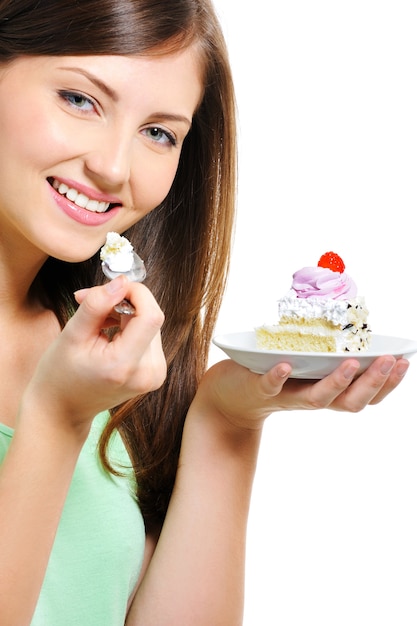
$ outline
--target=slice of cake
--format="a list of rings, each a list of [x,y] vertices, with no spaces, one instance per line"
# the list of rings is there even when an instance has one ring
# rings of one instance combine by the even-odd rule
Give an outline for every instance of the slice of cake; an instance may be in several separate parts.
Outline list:
[[[287,295],[278,301],[278,317],[276,323],[255,328],[258,349],[270,350],[310,352],[351,352],[366,351],[370,344],[370,330],[367,323],[368,313],[364,298],[357,295],[357,288],[350,276],[345,273],[345,266],[341,258],[333,252],[326,252],[320,259],[317,267],[305,267],[294,273],[291,289]]]

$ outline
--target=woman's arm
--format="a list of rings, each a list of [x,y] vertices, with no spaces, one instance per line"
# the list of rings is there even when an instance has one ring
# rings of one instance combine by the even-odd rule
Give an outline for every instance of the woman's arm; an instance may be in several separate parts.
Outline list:
[[[398,385],[409,364],[403,360],[396,362],[393,357],[383,357],[376,362],[359,378],[352,382],[359,365],[355,360],[347,361],[325,380],[319,382],[288,380],[290,369],[288,365],[279,365],[264,376],[256,375],[230,361],[218,363],[206,373],[186,420],[176,483],[159,541],[127,618],[126,626],[239,626],[242,622],[244,582],[246,529],[251,491],[263,422],[271,412],[286,409],[314,409],[327,407],[342,410],[358,411],[369,403],[377,401]]]
[[[221,415],[196,403],[190,410],[185,427],[176,483],[166,519],[157,545],[126,622],[128,626],[166,626],[176,624],[183,626],[238,626],[242,621],[244,580],[246,528],[251,491],[261,433],[260,428],[243,431],[230,427]]]
[[[0,625],[5,626],[27,626],[34,612],[67,493],[81,448],[88,434],[92,420],[97,413],[138,394],[157,388],[164,379],[166,366],[160,342],[159,330],[163,319],[162,313],[146,287],[118,280],[108,286],[94,288],[80,298],[85,301],[58,338],[43,355],[23,396],[13,438],[6,456],[0,468]],[[124,322],[124,328],[114,341],[110,342],[102,332],[114,305],[127,295],[141,313]]]

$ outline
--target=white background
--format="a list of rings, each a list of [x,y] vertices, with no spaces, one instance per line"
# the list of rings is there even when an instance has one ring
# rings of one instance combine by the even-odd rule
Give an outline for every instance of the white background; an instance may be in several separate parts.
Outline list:
[[[292,272],[305,265],[315,265],[322,252],[333,250],[340,254],[368,305],[374,333],[416,338],[415,315],[417,262],[415,233],[417,153],[417,25],[413,1],[395,0],[292,0],[278,1],[216,0],[216,6],[227,38],[234,75],[239,109],[239,212],[229,284],[218,325],[217,333],[247,330],[274,317],[276,299],[289,288]],[[417,419],[414,390],[417,382],[417,361],[411,361],[411,368],[400,388],[381,404],[354,415],[329,411],[277,413],[270,417],[265,428],[253,494],[248,536],[245,626],[417,626],[417,514],[415,505],[417,482]],[[221,351],[213,347],[212,361],[223,358]]]

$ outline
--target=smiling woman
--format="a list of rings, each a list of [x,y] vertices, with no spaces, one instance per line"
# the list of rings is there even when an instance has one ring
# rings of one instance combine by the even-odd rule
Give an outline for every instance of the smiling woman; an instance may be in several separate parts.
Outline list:
[[[65,57],[49,56],[20,57],[10,62],[4,70],[1,88],[3,94],[14,93],[13,101],[4,96],[1,106],[0,121],[5,152],[0,166],[5,186],[4,193],[15,197],[17,188],[22,202],[29,196],[39,208],[31,224],[34,241],[52,256],[63,256],[62,249],[50,247],[61,240],[64,224],[78,241],[77,256],[67,260],[81,260],[92,255],[102,242],[109,222],[116,231],[124,231],[162,202],[170,190],[178,165],[182,146],[201,95],[202,88],[199,56],[194,46],[175,53],[156,57],[152,63],[140,56]],[[24,183],[17,186],[17,178],[24,169],[32,172],[36,166],[39,172],[38,178],[23,178]],[[54,217],[57,206],[71,222]],[[99,227],[92,234],[77,225]],[[22,214],[20,219],[28,226],[28,217]],[[48,205],[46,196],[49,191],[52,201]],[[40,153],[36,147],[42,143],[44,150]],[[52,180],[52,189],[43,183]],[[67,247],[67,231],[62,245]],[[135,85],[142,85],[145,90],[138,90]]]
[[[236,184],[236,134],[234,90],[223,36],[210,0],[1,0],[0,9],[0,316],[8,335],[2,346],[0,453],[0,624],[27,626],[147,626],[179,624],[183,626],[237,626],[242,620],[246,529],[251,489],[264,419],[272,412],[283,409],[328,407],[354,411],[384,398],[399,383],[408,362],[384,355],[353,382],[359,364],[351,358],[319,383],[288,380],[292,368],[284,362],[260,376],[228,360],[206,370],[210,343],[228,273],[234,217]],[[148,272],[144,283],[129,282],[124,275],[109,281],[102,275],[99,251],[109,232],[125,235],[144,261]],[[133,304],[134,314],[120,318],[113,310],[124,298]]]
[[[222,35],[210,2],[190,1],[165,2],[88,0],[80,4],[64,0],[49,3],[15,0],[0,4],[0,133],[3,139],[0,160],[0,250],[2,283],[14,299],[0,302],[3,320],[11,318],[8,354],[22,354],[20,360],[10,357],[0,390],[14,389],[14,393],[3,393],[2,416],[6,449],[16,429],[1,475],[2,530],[16,538],[2,554],[0,597],[15,597],[17,602],[0,600],[0,622],[28,623],[36,605],[32,624],[79,623],[122,624],[143,556],[143,539],[136,515],[143,515],[151,544],[154,530],[162,526],[174,482],[185,416],[202,374],[226,276],[234,212],[235,144],[233,89]],[[142,330],[134,341],[136,320],[131,320],[121,336],[107,347],[112,350],[120,343],[121,358],[109,368],[103,354],[81,359],[77,381],[69,375],[70,354],[63,346],[71,326],[61,334],[55,317],[63,328],[76,307],[74,290],[103,282],[97,252],[109,231],[127,231],[130,239],[146,258],[150,273],[147,284],[155,297],[139,291]],[[83,546],[75,529],[93,526],[121,505],[117,495],[102,512],[80,512],[72,495],[84,471],[93,478],[103,463],[114,472],[130,463],[136,475],[135,514],[128,513],[119,533],[129,539],[132,519],[136,546],[129,559],[120,551],[130,583],[125,583],[120,569],[114,577],[112,560],[81,559],[73,568],[62,555],[65,544],[79,556]],[[11,506],[10,491],[22,464],[32,473],[56,476],[56,482],[32,484],[33,502],[22,492],[31,531],[26,528],[18,507]],[[53,389],[53,397],[60,398],[55,408],[42,409],[44,459],[25,451],[24,439],[39,423],[36,409],[46,389]],[[84,420],[81,437],[65,439],[64,454],[56,434],[68,420],[68,403],[60,389],[63,380],[71,393],[78,396],[77,420]],[[125,383],[105,398],[98,387],[109,388],[109,370],[119,378],[133,356],[138,383]],[[39,381],[37,363],[44,349],[56,338],[60,347],[58,361],[45,355],[47,378]],[[117,427],[129,451],[130,462],[112,450]],[[103,409],[112,409],[112,415],[98,421],[79,455],[93,417]],[[101,460],[95,466],[82,464],[99,439]],[[98,313],[94,324],[100,333],[111,307]],[[39,510],[45,489],[50,494],[47,520]],[[80,578],[80,562],[90,571],[99,584]],[[22,412],[17,429],[16,416],[24,395],[31,408]],[[9,577],[10,566],[23,573],[23,563],[31,563],[24,576]],[[107,540],[96,531],[98,554]],[[160,339],[161,306],[166,320]],[[17,348],[18,337],[25,337],[24,351]],[[199,309],[205,301],[205,324]],[[58,578],[45,569],[47,560]],[[187,285],[187,297],[177,297]],[[86,535],[91,553],[93,537]],[[92,409],[87,396],[96,398]],[[90,375],[84,368],[91,359]],[[81,390],[87,380],[89,392]],[[71,531],[69,517],[76,522]]]

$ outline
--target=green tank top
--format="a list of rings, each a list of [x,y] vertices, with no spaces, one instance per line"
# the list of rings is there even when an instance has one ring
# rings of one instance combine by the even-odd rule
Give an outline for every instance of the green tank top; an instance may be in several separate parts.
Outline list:
[[[105,411],[95,418],[89,436],[82,449],[67,497],[38,603],[31,626],[122,626],[125,621],[127,603],[137,581],[143,558],[145,539],[144,523],[135,496],[133,473],[127,452],[120,436],[116,433],[111,442],[109,458],[116,468],[118,463],[125,467],[123,477],[113,476],[103,469],[98,459],[97,444],[109,415]],[[13,429],[0,424],[0,465],[3,460],[13,435]]]

